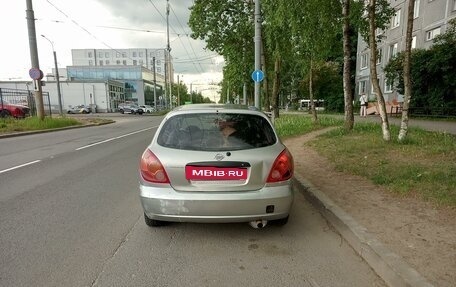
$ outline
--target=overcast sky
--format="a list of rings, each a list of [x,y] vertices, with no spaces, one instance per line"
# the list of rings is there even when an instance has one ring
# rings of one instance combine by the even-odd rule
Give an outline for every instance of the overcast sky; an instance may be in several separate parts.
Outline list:
[[[54,63],[51,43],[40,35],[44,35],[53,42],[57,55],[59,69],[71,65],[71,49],[97,48],[101,49],[144,48],[166,48],[167,44],[166,21],[166,0],[32,0],[33,6],[40,68],[46,74],[51,73]],[[222,58],[213,52],[204,50],[205,43],[189,38],[190,30],[187,24],[190,13],[189,7],[193,4],[193,0],[170,0],[170,13],[169,17],[171,54],[174,60],[175,81],[179,73],[181,80],[189,85],[192,81],[195,86],[199,83],[218,82],[222,77],[221,71],[223,66]],[[0,0],[0,7],[1,14],[0,21],[1,40],[0,49],[0,80],[30,80],[28,72],[31,67],[31,63],[26,15],[26,0]]]

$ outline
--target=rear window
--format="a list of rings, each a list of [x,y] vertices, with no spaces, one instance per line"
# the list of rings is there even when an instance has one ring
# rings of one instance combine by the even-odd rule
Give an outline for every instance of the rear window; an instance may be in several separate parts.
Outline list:
[[[268,120],[260,116],[248,114],[210,113],[201,113],[197,114],[187,114],[177,115],[168,119],[164,124],[158,135],[157,141],[159,145],[166,147],[185,150],[208,151],[238,150],[256,148],[272,145],[277,141],[274,131]]]

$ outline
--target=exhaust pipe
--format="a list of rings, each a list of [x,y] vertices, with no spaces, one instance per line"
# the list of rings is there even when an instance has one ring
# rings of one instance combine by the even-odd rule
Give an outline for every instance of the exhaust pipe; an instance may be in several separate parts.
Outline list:
[[[257,221],[253,221],[249,222],[250,226],[251,226],[256,229],[262,228],[266,226],[268,221],[266,220],[255,220]]]

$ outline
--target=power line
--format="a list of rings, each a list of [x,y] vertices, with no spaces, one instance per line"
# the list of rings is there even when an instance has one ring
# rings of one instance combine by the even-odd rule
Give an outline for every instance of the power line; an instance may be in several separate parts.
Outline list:
[[[181,27],[183,32],[185,33],[186,32],[185,29],[177,16],[172,6],[171,9],[173,13],[177,20],[177,21]],[[196,59],[196,54],[192,44],[190,40],[187,38],[188,41],[191,49],[193,51],[193,55],[195,56]],[[201,72],[203,71],[201,64],[200,65],[198,60],[199,67]],[[187,51],[184,44],[182,40],[181,41],[181,42],[186,51]],[[190,56],[189,53],[188,56]],[[180,40],[180,37],[179,38]],[[196,66],[195,67],[196,69]]]

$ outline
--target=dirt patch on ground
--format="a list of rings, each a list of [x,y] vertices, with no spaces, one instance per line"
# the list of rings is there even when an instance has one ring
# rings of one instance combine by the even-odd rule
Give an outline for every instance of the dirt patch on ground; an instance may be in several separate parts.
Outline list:
[[[416,198],[405,198],[392,194],[385,189],[375,185],[370,181],[360,177],[336,171],[331,163],[305,144],[323,131],[319,131],[296,137],[287,139],[283,142],[290,149],[295,161],[295,172],[309,181],[317,188],[331,198],[337,205],[348,213],[359,223],[365,227],[391,250],[400,256],[421,274],[436,286],[456,286],[456,210],[437,207]]]

